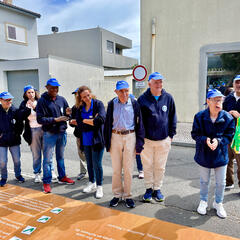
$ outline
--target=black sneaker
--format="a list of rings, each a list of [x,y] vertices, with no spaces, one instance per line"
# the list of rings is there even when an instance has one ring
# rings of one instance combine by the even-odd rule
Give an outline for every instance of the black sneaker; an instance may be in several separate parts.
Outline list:
[[[134,199],[128,198],[130,199],[125,199],[125,203],[126,207],[131,208],[135,208],[135,204],[133,200]]]
[[[112,207],[116,207],[118,204],[120,200],[120,199],[115,197],[110,201],[109,205]]]
[[[77,180],[80,180],[84,178],[86,174],[87,173],[80,173],[79,175],[78,173]]]
[[[2,178],[0,181],[0,186],[2,187],[6,185],[7,179]]]
[[[16,180],[20,183],[26,182],[25,181],[25,180],[22,176],[21,174],[20,176],[16,177]]]

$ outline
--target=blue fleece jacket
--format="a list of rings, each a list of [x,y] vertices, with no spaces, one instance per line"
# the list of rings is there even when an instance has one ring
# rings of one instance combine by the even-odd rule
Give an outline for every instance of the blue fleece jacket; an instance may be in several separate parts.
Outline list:
[[[56,99],[52,100],[47,92],[46,92],[41,95],[41,97],[38,101],[36,109],[37,118],[37,122],[42,125],[42,127],[43,131],[47,132],[56,133],[60,133],[64,132],[67,128],[67,124],[65,121],[61,122],[55,122],[54,118],[67,115],[66,114],[66,109],[68,106],[68,104],[64,97],[57,95]]]
[[[228,163],[228,152],[227,145],[231,142],[235,128],[234,120],[232,116],[224,110],[220,111],[220,112],[215,122],[213,123],[210,117],[210,112],[208,108],[205,110],[201,111],[195,115],[191,134],[193,139],[196,141],[196,151],[194,159],[200,165],[207,168],[215,168],[223,166]],[[207,138],[213,139],[214,138],[218,139],[218,144],[217,148],[213,151],[209,148],[206,142]]]
[[[176,127],[177,121],[175,105],[174,101],[172,96],[163,89],[162,88],[162,93],[160,97],[156,100],[154,96],[151,94],[150,87],[138,98],[138,103],[140,104],[143,120],[145,131],[145,138],[152,140],[162,140],[168,137],[172,138],[176,133]]]
[[[23,123],[22,118],[18,110],[18,109],[13,106],[11,106],[7,112],[3,109],[2,105],[0,105],[0,146],[3,147],[9,147],[19,145],[21,144],[21,138],[20,136],[22,132],[23,128]]]

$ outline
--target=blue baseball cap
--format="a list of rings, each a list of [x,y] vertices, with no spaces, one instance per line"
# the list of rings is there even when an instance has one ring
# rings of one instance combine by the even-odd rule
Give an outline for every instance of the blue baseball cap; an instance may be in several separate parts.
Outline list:
[[[209,91],[208,89],[207,98],[208,99],[218,97],[224,97],[224,96],[221,92],[216,89],[210,89]]]
[[[72,93],[73,94],[75,94],[78,90],[80,88],[75,89]]]
[[[61,86],[57,80],[58,79],[52,78],[51,78],[47,81],[46,85],[55,86]]]
[[[30,89],[34,89],[35,90],[33,86],[32,85],[28,85],[24,87],[24,93]]]
[[[162,75],[158,72],[155,72],[151,74],[150,73],[148,81],[152,80],[150,79],[157,80],[161,80],[159,79],[164,80],[166,79],[162,76],[164,75]]]
[[[1,93],[0,94],[0,98],[3,99],[12,99],[15,98],[11,95],[12,94],[6,91]]]
[[[236,80],[240,80],[240,75],[236,75],[234,79],[233,78],[233,82],[238,81]]]
[[[130,87],[129,86],[128,82],[124,81],[125,80],[121,80],[117,82],[116,85],[116,90],[126,89]]]

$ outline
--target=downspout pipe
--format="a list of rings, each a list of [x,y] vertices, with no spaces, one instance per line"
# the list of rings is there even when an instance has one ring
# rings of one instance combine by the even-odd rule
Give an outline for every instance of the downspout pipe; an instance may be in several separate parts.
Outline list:
[[[151,44],[153,46],[151,46],[152,48],[151,51],[152,49],[151,54],[151,73],[155,72],[154,71],[155,65],[155,53],[156,37],[156,19],[154,16],[152,19],[152,33],[151,31],[152,36],[152,40]]]

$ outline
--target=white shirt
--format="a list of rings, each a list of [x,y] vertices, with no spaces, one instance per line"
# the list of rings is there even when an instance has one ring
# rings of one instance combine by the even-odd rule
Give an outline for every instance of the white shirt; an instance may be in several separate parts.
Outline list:
[[[36,113],[33,109],[33,108],[28,105],[28,104],[27,102],[26,106],[31,109],[31,113],[28,117],[29,123],[31,128],[37,128],[43,126],[41,125],[37,122],[36,116]],[[37,105],[37,101],[35,99],[34,104],[35,107]]]

